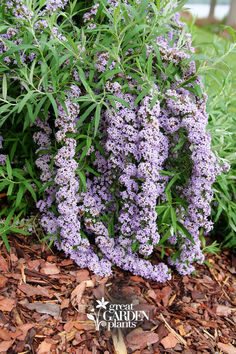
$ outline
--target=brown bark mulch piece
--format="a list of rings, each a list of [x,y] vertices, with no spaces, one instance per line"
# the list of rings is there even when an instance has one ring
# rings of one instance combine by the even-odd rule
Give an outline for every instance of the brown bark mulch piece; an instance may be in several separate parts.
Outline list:
[[[73,261],[65,258],[64,254],[53,248],[49,250],[33,236],[12,235],[8,238],[12,253],[8,254],[2,241],[0,243],[0,353],[50,353],[103,354],[116,353],[120,354],[131,353],[139,354],[178,353],[188,354],[195,353],[236,353],[236,260],[227,249],[216,256],[208,255],[207,260],[214,268],[205,265],[196,265],[196,275],[182,277],[174,272],[172,280],[161,284],[146,280],[114,267],[114,277],[101,278],[92,274],[86,269],[79,269]],[[86,316],[102,297],[114,304],[133,304],[134,311],[145,312],[148,318],[135,322],[135,327],[110,330],[101,326],[99,330],[95,329],[94,321]]]

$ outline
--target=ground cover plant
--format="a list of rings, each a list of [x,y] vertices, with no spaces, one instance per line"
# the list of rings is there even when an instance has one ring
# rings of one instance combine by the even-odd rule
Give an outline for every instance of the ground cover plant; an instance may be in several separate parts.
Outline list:
[[[0,215],[7,217],[1,229],[1,235],[8,249],[7,235],[10,231],[23,232],[18,221],[22,214],[28,215],[31,202],[35,203],[41,214],[40,222],[44,229],[48,240],[62,250],[82,268],[87,267],[96,274],[104,276],[112,274],[112,266],[116,265],[137,275],[157,281],[167,281],[171,276],[169,265],[175,267],[181,275],[193,273],[195,262],[202,263],[205,257],[201,249],[201,238],[212,230],[213,223],[210,219],[213,192],[211,187],[220,173],[229,169],[228,162],[212,152],[210,135],[207,130],[208,118],[206,111],[207,96],[203,88],[199,68],[195,66],[194,49],[186,27],[179,19],[177,1],[115,1],[85,2],[25,1],[4,1],[1,6],[1,73],[2,83],[1,108],[1,188],[8,200]],[[150,258],[157,246],[163,259],[166,247],[171,250],[168,259],[158,264],[152,264]]]

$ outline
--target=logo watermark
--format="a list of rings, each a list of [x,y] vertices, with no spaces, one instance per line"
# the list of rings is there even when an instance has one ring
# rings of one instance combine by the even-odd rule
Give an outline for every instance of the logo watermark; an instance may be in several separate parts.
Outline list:
[[[145,311],[141,310],[135,310],[134,304],[112,304],[107,301],[103,298],[100,300],[96,300],[97,304],[95,307],[91,308],[91,313],[87,315],[88,319],[93,320],[95,325],[96,330],[99,330],[101,326],[106,327],[109,331],[113,328],[135,328],[139,322],[145,320],[149,320],[149,313]]]

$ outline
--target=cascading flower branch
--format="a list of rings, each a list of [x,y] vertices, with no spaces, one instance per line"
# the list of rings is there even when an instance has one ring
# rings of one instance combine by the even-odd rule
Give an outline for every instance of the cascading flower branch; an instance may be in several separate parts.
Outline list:
[[[147,7],[146,1],[110,0],[92,3],[89,11],[82,13],[84,24],[82,29],[76,28],[76,22],[59,19],[60,25],[49,22],[47,15],[57,18],[57,10],[65,11],[68,1],[49,0],[41,3],[36,20],[24,0],[16,1],[11,0],[6,3],[6,8],[14,13],[18,20],[30,21],[36,50],[31,52],[20,52],[24,65],[31,64],[30,77],[32,81],[32,67],[42,66],[44,73],[38,84],[37,93],[49,96],[55,113],[40,111],[39,117],[33,123],[33,140],[37,146],[35,163],[39,170],[43,193],[43,198],[36,204],[41,213],[41,223],[49,238],[82,268],[88,268],[99,276],[111,276],[113,265],[148,279],[163,282],[171,278],[171,270],[162,260],[165,249],[169,249],[167,262],[183,275],[193,272],[195,262],[201,263],[205,260],[201,250],[200,235],[206,235],[212,228],[210,203],[213,195],[211,187],[217,175],[228,168],[227,164],[222,166],[211,150],[211,139],[207,130],[206,95],[191,56],[194,52],[189,35],[175,10],[178,1],[161,1],[158,6],[151,0]],[[60,77],[57,90],[55,77],[50,80],[46,90],[45,77],[51,69],[45,61],[52,57],[47,53],[39,60],[38,53],[45,51],[45,37],[49,40],[48,48],[53,50],[53,58],[58,46],[60,54],[53,62],[63,73]],[[17,45],[20,24],[1,35],[2,43],[0,49],[7,63],[18,65],[7,56],[9,40]],[[0,155],[0,164],[5,163],[5,155]],[[156,251],[162,249],[162,256]],[[3,140],[0,136],[0,149]],[[69,13],[64,12],[65,19]]]

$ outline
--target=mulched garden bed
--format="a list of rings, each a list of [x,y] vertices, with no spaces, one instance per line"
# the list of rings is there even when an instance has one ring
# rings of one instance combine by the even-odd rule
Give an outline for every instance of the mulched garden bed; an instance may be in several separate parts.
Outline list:
[[[80,270],[72,260],[66,259],[64,255],[53,248],[49,249],[32,236],[12,235],[9,240],[12,255],[8,254],[2,242],[0,246],[0,353],[74,353],[78,354],[99,353],[125,353],[146,354],[159,353],[236,353],[236,264],[235,257],[230,255],[230,251],[226,250],[215,256],[208,255],[207,259],[215,268],[204,265],[197,267],[197,275],[182,277],[174,273],[172,280],[161,284],[146,280],[115,268],[113,277],[102,278],[93,275],[86,270]],[[149,320],[141,321],[137,327],[110,331],[103,328],[96,332],[93,321],[88,319],[89,308],[95,304],[96,299],[101,300],[103,296],[109,303],[136,303],[136,308],[151,314]]]

